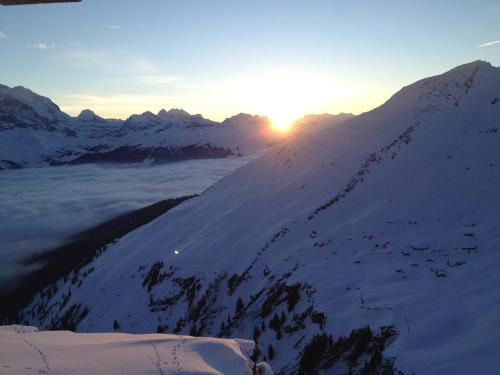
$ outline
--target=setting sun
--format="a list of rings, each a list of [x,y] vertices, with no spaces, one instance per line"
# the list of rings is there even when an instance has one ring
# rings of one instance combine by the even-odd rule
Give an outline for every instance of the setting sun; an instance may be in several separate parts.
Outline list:
[[[284,133],[288,132],[290,130],[292,126],[292,122],[283,122],[272,120],[271,121],[271,126],[273,130]]]
[[[228,106],[241,107],[245,113],[256,113],[267,116],[270,121],[270,130],[277,133],[286,134],[293,132],[295,122],[308,114],[331,112],[335,112],[337,108],[351,108],[347,103],[359,96],[362,91],[359,87],[347,84],[335,75],[327,75],[299,70],[287,69],[276,69],[264,74],[250,74],[242,78],[225,81],[219,94],[224,97]],[[243,107],[239,103],[246,103]]]
[[[291,116],[285,113],[281,113],[279,114],[271,114],[269,115],[271,123],[271,128],[277,132],[286,133],[292,128],[293,124],[297,119],[297,117]]]
[[[281,133],[286,133],[292,130],[295,121],[310,113],[323,113],[325,109],[342,101],[346,97],[352,96],[353,90],[329,77],[299,71],[283,70],[278,70],[266,74],[249,76],[230,82],[225,86],[224,91],[231,94],[227,97],[229,105],[237,105],[237,103],[246,103],[246,112],[266,115],[270,120],[270,126],[272,130]]]

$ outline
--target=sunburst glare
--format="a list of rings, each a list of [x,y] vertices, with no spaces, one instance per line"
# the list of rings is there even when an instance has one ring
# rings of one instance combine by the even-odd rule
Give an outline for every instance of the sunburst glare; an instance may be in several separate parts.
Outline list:
[[[274,131],[286,134],[293,130],[295,121],[307,114],[324,112],[324,108],[334,105],[342,98],[352,95],[352,90],[337,82],[331,77],[327,77],[295,71],[277,71],[263,75],[251,76],[232,82],[226,88],[231,94],[229,102],[235,103],[246,103],[249,113],[258,113],[268,116],[270,120],[270,128]]]

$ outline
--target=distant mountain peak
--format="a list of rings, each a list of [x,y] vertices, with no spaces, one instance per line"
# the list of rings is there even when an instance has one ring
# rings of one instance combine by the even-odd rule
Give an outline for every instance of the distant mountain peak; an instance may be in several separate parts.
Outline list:
[[[163,120],[174,122],[178,122],[182,123],[188,121],[190,122],[194,119],[205,119],[200,115],[192,115],[186,111],[182,109],[173,108],[168,111],[164,109],[159,111],[157,117]]]
[[[170,116],[187,117],[191,116],[188,112],[182,109],[173,108],[169,110],[162,109],[159,111],[158,116]]]
[[[247,113],[241,112],[228,118],[229,119],[249,119],[257,117],[261,117],[262,116],[249,114]]]
[[[81,111],[81,112],[77,117],[78,120],[85,122],[104,122],[107,121],[103,118],[94,113],[91,109],[85,109]]]
[[[145,126],[147,127],[157,125],[159,122],[159,118],[153,113],[149,111],[147,111],[140,114],[134,114],[129,117],[126,121],[125,123],[129,125],[130,126],[135,126],[133,127],[140,125],[141,127]]]
[[[201,126],[210,125],[214,124],[214,122],[205,118],[200,114],[191,114],[186,111],[182,109],[173,108],[169,110],[162,109],[158,113],[157,118],[163,122],[170,125],[175,125],[195,127]]]
[[[237,114],[225,119],[222,124],[235,124],[241,126],[239,125],[258,124],[256,125],[263,124],[268,125],[270,121],[268,117],[259,115],[254,115],[246,113],[240,112],[242,113]]]
[[[37,114],[50,120],[57,122],[61,120],[65,120],[68,116],[62,112],[58,106],[48,98],[40,95],[22,86],[16,86],[11,88],[0,84],[0,98],[7,96],[10,96],[31,107]]]

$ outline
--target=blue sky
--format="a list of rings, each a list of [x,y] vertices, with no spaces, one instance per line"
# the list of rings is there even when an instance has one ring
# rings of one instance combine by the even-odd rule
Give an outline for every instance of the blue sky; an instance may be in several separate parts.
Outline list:
[[[124,118],[133,113],[178,107],[218,120],[239,112],[261,113],[271,115],[289,112],[292,117],[313,112],[363,112],[380,104],[402,86],[421,78],[443,72],[457,65],[479,59],[500,66],[500,43],[483,45],[500,40],[500,0],[456,1],[423,0],[419,1],[253,0],[158,0],[130,1],[84,0],[80,3],[59,5],[0,7],[0,82],[10,86],[23,85],[51,98],[71,115],[89,107],[104,116]]]

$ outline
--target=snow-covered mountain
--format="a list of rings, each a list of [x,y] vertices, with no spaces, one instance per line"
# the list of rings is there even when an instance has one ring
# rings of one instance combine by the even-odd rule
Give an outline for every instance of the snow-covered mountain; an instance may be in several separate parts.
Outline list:
[[[253,351],[254,343],[246,340],[237,340],[206,338],[161,334],[135,335],[116,333],[108,333],[80,334],[66,331],[54,332],[40,332],[35,327],[15,326],[0,326],[0,372],[7,374],[24,374],[36,371],[40,374],[58,373],[63,374],[153,374],[179,374],[188,373],[194,375],[236,374],[252,375],[256,372],[262,375],[274,375],[267,363],[254,364],[250,357]]]
[[[156,115],[150,112],[132,116],[125,121],[102,118],[89,110],[82,111],[79,116],[73,118],[64,113],[50,100],[22,87],[10,88],[0,84],[0,168],[17,168],[37,166],[68,164],[78,164],[92,162],[158,162],[183,159],[202,158],[214,158],[254,153],[264,149],[279,139],[279,135],[269,130],[268,119],[264,117],[241,114],[230,118],[221,123],[208,120],[199,115],[192,115],[180,109],[162,110]]]
[[[254,339],[260,352],[259,359],[267,359],[280,374],[358,374],[375,373],[396,374],[496,374],[499,368],[500,316],[499,311],[500,223],[500,69],[479,60],[404,87],[380,107],[335,126],[316,132],[300,132],[225,178],[197,198],[187,201],[150,223],[126,235],[85,266],[41,292],[21,314],[20,322],[44,328],[67,328],[83,332],[111,331],[116,320],[121,331],[138,333],[159,332]]]
[[[329,127],[334,126],[341,123],[354,117],[354,115],[350,113],[341,113],[334,115],[325,113],[323,114],[309,114],[304,116],[300,119],[295,122],[294,127],[294,131],[303,132],[317,131]]]

